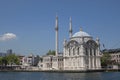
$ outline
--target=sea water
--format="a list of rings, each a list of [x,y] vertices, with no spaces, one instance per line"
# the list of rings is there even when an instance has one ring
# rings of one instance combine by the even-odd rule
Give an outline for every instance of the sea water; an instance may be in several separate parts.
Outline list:
[[[57,73],[43,72],[0,72],[0,80],[120,80],[120,72],[99,72],[85,73]]]

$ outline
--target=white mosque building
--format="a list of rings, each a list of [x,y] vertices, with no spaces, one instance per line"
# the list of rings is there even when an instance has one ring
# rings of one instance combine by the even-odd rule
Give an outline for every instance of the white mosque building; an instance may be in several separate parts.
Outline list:
[[[97,40],[93,40],[93,37],[87,33],[82,30],[82,28],[80,29],[81,30],[72,35],[72,21],[70,17],[70,28],[69,30],[70,40],[64,40],[63,45],[63,54],[57,54],[59,53],[58,48],[58,17],[56,17],[56,21],[55,32],[56,30],[55,45],[56,55],[50,55],[42,56],[42,60],[39,63],[39,68],[42,70],[54,70],[52,69],[57,70],[94,70],[101,69],[101,65],[100,58],[101,57],[100,52],[100,43],[98,38],[95,39]]]

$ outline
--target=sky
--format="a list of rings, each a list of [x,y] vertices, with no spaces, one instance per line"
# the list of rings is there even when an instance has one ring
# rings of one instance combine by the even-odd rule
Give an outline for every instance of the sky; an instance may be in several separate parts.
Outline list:
[[[106,49],[116,48],[120,48],[120,20],[120,0],[0,0],[0,52],[6,52],[6,50],[11,49],[16,53],[19,54],[26,55],[33,54],[42,55],[46,54],[49,50],[55,50],[55,21],[56,15],[58,16],[59,34],[59,52],[62,52],[63,48],[63,41],[65,38],[69,41],[69,27],[70,17],[72,18],[72,22],[73,34],[79,31],[80,31],[81,26],[84,32],[86,32],[92,36],[95,41],[96,37],[100,38],[101,49],[105,49],[102,46],[104,44]]]

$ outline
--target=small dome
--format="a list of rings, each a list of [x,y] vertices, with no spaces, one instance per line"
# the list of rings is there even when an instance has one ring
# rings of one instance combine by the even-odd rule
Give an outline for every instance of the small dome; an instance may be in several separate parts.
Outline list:
[[[72,37],[91,37],[89,34],[81,30],[80,31],[75,33]]]

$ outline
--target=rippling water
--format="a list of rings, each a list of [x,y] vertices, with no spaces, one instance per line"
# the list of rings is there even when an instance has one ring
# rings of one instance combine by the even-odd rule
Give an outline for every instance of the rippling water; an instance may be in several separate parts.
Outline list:
[[[0,80],[120,80],[120,72],[102,72],[88,73],[54,73],[40,72],[0,72]]]

